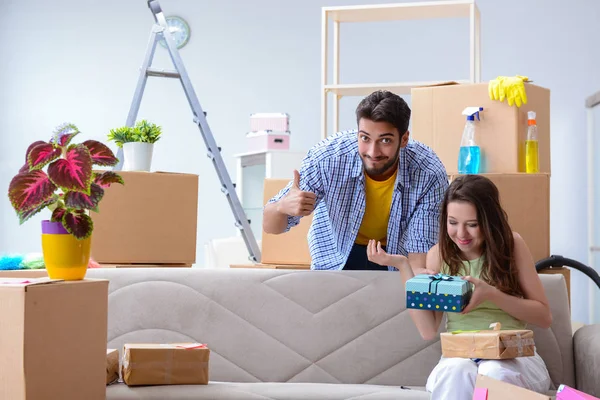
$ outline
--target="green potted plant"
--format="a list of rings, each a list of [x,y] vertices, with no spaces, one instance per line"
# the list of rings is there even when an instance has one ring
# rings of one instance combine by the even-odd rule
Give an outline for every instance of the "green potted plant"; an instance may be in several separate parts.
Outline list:
[[[124,161],[122,170],[127,171],[150,171],[153,153],[154,143],[159,140],[162,132],[162,128],[155,124],[151,123],[144,119],[136,123],[134,127],[125,126],[114,129],[112,129],[108,135],[108,140],[114,141],[118,147],[123,149]]]
[[[52,213],[50,219],[42,221],[42,249],[44,260],[49,277],[54,279],[75,280],[85,278],[90,256],[90,248],[93,222],[89,215],[90,211],[98,212],[98,206],[104,194],[104,189],[114,183],[124,184],[121,176],[112,171],[93,171],[93,165],[104,166],[114,166],[119,162],[109,147],[95,140],[88,140],[78,144],[71,144],[72,139],[81,132],[75,125],[68,123],[58,126],[49,142],[35,141],[26,149],[25,164],[12,179],[9,185],[8,197],[19,218],[21,224],[47,207]]]

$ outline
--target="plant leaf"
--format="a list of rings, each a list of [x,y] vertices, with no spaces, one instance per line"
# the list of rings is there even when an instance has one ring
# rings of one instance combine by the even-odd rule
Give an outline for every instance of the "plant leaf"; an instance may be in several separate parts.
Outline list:
[[[95,209],[104,195],[104,189],[98,185],[92,182],[90,191],[90,195],[85,194],[85,193],[69,191],[65,194],[64,200],[66,208],[82,210],[83,209]]]
[[[26,162],[19,170],[20,175],[22,173],[24,173],[29,172],[30,170],[29,164]]]
[[[76,132],[74,133],[70,133],[62,135],[59,139],[59,146],[64,147],[68,146],[73,138],[75,136],[80,132]]]
[[[51,181],[44,171],[38,170],[17,174],[11,181],[9,185],[9,198],[13,207],[19,215],[26,211],[36,208],[50,199],[57,188],[55,184]]]
[[[92,175],[92,159],[88,148],[82,144],[70,145],[64,158],[59,159],[49,165],[48,170],[48,175],[53,182],[65,192],[70,191],[78,191],[89,195]]]
[[[116,173],[112,171],[106,171],[95,175],[94,183],[98,185],[103,188],[107,188],[113,183],[119,183],[124,185],[124,181],[122,177]]]
[[[31,209],[18,214],[19,218],[19,223],[22,224],[33,216],[41,211],[48,206],[56,202],[58,198],[57,196],[53,195],[51,198],[45,201],[38,206]]]
[[[25,159],[25,163],[28,164],[29,155],[32,149],[37,146],[41,144],[46,144],[46,142],[39,140],[40,141],[36,141],[30,144],[26,151]]]
[[[102,143],[94,140],[88,140],[81,143],[86,146],[90,152],[92,159],[93,164],[104,166],[113,166],[117,164],[118,160],[115,156],[111,149]]]
[[[62,223],[66,230],[78,239],[84,239],[90,236],[93,230],[93,222],[91,218],[86,214],[82,212],[74,212],[68,211],[63,214]]]
[[[53,222],[57,222],[61,221],[62,223],[62,219],[66,211],[67,210],[63,207],[57,207],[53,212],[51,217],[51,221]]]
[[[48,164],[53,161],[60,157],[62,152],[60,148],[55,148],[52,144],[46,143],[42,143],[32,148],[28,153],[28,160],[27,160],[30,170],[37,170],[41,169]]]
[[[79,129],[75,125],[71,123],[64,123],[55,129],[53,137],[50,142],[62,148],[68,146],[73,137],[79,133],[80,133]]]

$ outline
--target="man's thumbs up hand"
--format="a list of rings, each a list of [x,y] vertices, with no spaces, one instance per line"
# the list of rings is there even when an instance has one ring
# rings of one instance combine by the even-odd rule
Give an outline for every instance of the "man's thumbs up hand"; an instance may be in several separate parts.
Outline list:
[[[298,171],[296,170],[293,171],[294,176],[293,183],[292,187],[298,189],[300,189],[300,175]]]
[[[298,171],[294,169],[294,177],[293,182],[286,196],[283,197],[278,203],[278,212],[292,216],[307,216],[311,214],[314,209],[316,200],[316,196],[313,192],[303,191],[300,188],[300,175]]]

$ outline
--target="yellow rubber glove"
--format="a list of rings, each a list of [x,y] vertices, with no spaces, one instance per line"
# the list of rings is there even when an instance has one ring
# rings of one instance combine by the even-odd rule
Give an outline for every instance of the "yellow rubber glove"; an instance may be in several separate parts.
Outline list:
[[[529,81],[528,77],[516,75],[518,76],[510,77],[500,76],[489,82],[488,88],[490,99],[502,101],[506,98],[509,106],[515,105],[519,107],[523,104],[527,104],[527,97],[524,82]]]
[[[506,96],[505,92],[504,81],[507,78],[503,76],[500,76],[495,79],[491,80],[488,85],[489,96],[491,100],[497,100],[503,102]]]

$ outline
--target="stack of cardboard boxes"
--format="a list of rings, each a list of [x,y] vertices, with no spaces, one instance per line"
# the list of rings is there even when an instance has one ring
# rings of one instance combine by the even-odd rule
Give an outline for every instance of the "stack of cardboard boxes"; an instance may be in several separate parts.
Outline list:
[[[481,149],[481,174],[492,180],[499,189],[502,205],[507,213],[511,227],[525,239],[535,263],[550,256],[550,175],[551,171],[550,148],[550,90],[530,83],[525,84],[528,102],[520,107],[512,106],[489,98],[488,83],[454,84],[414,88],[411,93],[412,111],[412,138],[431,147],[442,161],[452,181],[458,174],[458,158],[461,139],[466,118],[461,112],[467,107],[484,107],[476,124],[476,140]],[[527,111],[535,111],[538,130],[539,152],[539,173],[531,174],[525,173],[525,143],[527,136]],[[553,270],[543,270],[544,273],[560,273],[564,275],[569,289],[569,271],[566,267]]]
[[[113,185],[105,191],[98,213],[91,213],[94,225],[94,231],[92,236],[91,257],[103,267],[189,267],[196,262],[196,249],[198,202],[198,175],[177,173],[151,172],[133,172],[119,171],[124,180],[124,185]]]
[[[443,163],[451,181],[458,175],[458,158],[461,139],[466,118],[461,112],[467,107],[484,107],[476,124],[476,140],[481,150],[481,163],[480,174],[490,178],[499,189],[502,204],[507,213],[511,227],[522,236],[528,245],[535,262],[550,256],[550,200],[550,90],[531,84],[525,84],[528,102],[519,108],[489,98],[487,83],[421,87],[413,89],[411,94],[412,110],[412,138],[431,147]],[[536,111],[539,141],[539,174],[525,174],[525,142],[527,135],[527,111]]]

